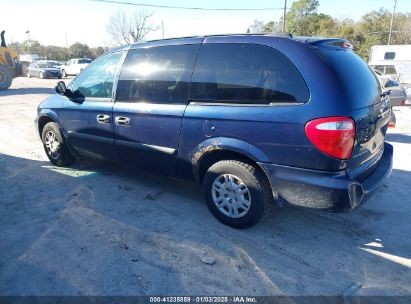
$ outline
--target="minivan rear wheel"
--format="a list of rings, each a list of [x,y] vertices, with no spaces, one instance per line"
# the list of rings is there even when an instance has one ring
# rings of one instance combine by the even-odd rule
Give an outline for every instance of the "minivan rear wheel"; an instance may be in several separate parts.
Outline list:
[[[203,189],[208,207],[213,214],[218,220],[227,225],[236,228],[246,228],[255,225],[261,218],[264,214],[272,200],[272,195],[268,184],[262,172],[253,165],[237,160],[223,160],[212,165],[207,171],[204,177],[203,184]]]
[[[62,135],[58,124],[53,122],[48,122],[44,127],[42,131],[42,140],[45,151],[47,156],[51,162],[53,164],[57,166],[65,166],[69,165],[73,162],[75,158],[71,153]]]

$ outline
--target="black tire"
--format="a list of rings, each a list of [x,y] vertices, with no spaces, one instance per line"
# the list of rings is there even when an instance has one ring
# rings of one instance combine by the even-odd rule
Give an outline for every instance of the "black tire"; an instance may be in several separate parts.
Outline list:
[[[53,122],[48,122],[44,127],[42,131],[42,138],[43,146],[47,156],[52,164],[59,166],[67,166],[71,164],[75,159],[75,158],[71,153],[62,135],[58,124]],[[53,136],[54,133],[55,138],[58,142],[59,146],[58,153],[53,153],[50,148],[46,143],[49,136]]]
[[[62,70],[62,77],[66,78],[68,75],[67,75],[65,70]]]
[[[238,160],[223,160],[212,165],[205,174],[203,182],[203,189],[205,196],[207,205],[210,210],[217,219],[224,224],[236,228],[248,228],[258,223],[261,218],[268,209],[273,199],[271,188],[261,170],[255,166]],[[233,176],[243,182],[248,189],[247,197],[250,202],[249,208],[243,216],[235,218],[228,216],[221,211],[219,209],[213,199],[213,185],[223,174],[228,174]]]
[[[12,82],[12,76],[6,67],[0,65],[0,91],[5,90],[6,90],[11,86]]]

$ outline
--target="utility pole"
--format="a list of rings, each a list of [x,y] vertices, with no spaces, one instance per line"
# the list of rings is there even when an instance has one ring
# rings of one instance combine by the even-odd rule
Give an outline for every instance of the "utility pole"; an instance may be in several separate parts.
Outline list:
[[[164,40],[164,34],[165,32],[163,19],[162,22],[162,37]]]
[[[391,42],[392,30],[394,18],[396,8],[397,0],[394,0],[393,12],[392,13],[390,24],[389,35],[388,40],[388,44],[389,46]]]
[[[66,49],[66,59],[68,62],[69,58],[69,50],[67,37],[67,33],[65,33],[65,37]]]
[[[286,16],[287,4],[287,0],[284,0],[284,6],[283,19],[282,32],[285,32],[286,20]]]
[[[28,34],[28,54],[30,54],[30,43],[31,45],[30,36],[30,31],[28,30],[27,29],[26,34]]]

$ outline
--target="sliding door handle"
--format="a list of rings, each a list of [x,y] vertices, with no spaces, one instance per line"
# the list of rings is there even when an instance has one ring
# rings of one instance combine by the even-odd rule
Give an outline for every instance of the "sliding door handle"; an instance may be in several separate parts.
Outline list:
[[[125,126],[129,126],[131,122],[131,119],[127,117],[124,117],[119,116],[115,117],[115,123],[116,125]]]
[[[98,123],[110,123],[110,119],[111,117],[110,115],[99,114],[96,118]]]

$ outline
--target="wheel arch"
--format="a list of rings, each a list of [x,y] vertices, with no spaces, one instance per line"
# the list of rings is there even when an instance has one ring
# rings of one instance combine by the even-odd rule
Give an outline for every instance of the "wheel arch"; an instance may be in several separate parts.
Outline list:
[[[61,124],[59,117],[57,113],[50,109],[42,109],[38,116],[37,121],[38,129],[40,137],[41,137],[42,133],[42,131],[45,125],[50,122],[54,122],[58,124],[64,136],[66,137],[66,135],[63,127]]]
[[[268,157],[258,148],[244,141],[228,138],[213,138],[205,141],[196,148],[191,157],[191,161],[193,166],[194,174],[197,180],[202,183],[205,174],[208,169],[209,168],[218,161],[231,159],[243,161],[256,167],[262,173],[265,178],[267,183],[271,186],[270,181],[265,171],[260,166],[257,162],[270,162]]]
[[[50,117],[46,115],[45,115],[38,117],[38,130],[40,138],[43,130],[45,125],[50,122],[57,122]]]

